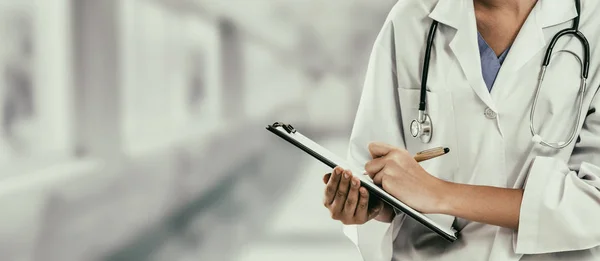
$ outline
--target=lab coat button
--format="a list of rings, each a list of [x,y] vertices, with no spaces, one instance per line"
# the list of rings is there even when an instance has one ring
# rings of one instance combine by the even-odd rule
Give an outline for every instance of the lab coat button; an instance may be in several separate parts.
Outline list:
[[[489,108],[486,108],[484,113],[487,118],[490,119],[495,119],[497,116],[496,112],[494,112],[491,108],[487,107]]]

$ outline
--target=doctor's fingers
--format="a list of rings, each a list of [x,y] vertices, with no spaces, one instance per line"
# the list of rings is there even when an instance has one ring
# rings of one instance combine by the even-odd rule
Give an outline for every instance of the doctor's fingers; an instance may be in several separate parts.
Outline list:
[[[367,174],[372,178],[379,172],[383,169],[390,160],[389,157],[380,157],[367,162],[364,167]]]
[[[394,174],[391,172],[398,171],[400,170],[392,170],[392,169],[388,167],[384,167],[382,170],[374,174],[372,178],[374,183],[377,185],[382,186],[385,179],[388,178]]]
[[[369,194],[365,187],[361,187],[359,190],[359,200],[357,205],[355,211],[354,215],[357,223],[360,224],[364,223],[368,221],[369,207]]]
[[[389,144],[378,142],[373,142],[369,144],[368,149],[373,159],[380,157],[385,156],[391,153],[402,153],[406,152],[405,150],[391,145]]]
[[[330,210],[334,219],[338,218],[337,216],[341,214],[348,196],[349,190],[350,181],[352,177],[350,170],[344,170],[340,181],[332,204],[331,205]]]
[[[373,200],[370,197],[370,195],[366,188],[362,187],[359,190],[360,198],[359,196],[359,201],[356,208],[354,219],[355,224],[363,224],[379,215],[383,207],[383,202],[377,199]]]
[[[356,177],[351,177],[351,181],[350,188],[348,193],[343,210],[343,214],[346,218],[351,219],[353,219],[357,205],[360,195],[359,197],[360,180]]]
[[[326,186],[325,191],[324,203],[325,207],[329,208],[333,202],[334,201],[342,174],[343,169],[338,167],[333,170],[333,171],[330,178],[329,179]]]

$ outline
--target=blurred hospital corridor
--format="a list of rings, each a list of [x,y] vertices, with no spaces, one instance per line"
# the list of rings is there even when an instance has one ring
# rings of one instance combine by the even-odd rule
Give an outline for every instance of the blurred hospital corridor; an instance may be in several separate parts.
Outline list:
[[[290,123],[307,135],[343,157],[358,104],[369,54],[381,26],[395,1],[339,0],[229,0],[1,0],[0,8],[0,261],[211,261],[330,260],[357,261],[361,258],[353,244],[343,235],[341,223],[332,220],[322,204],[323,188],[322,177],[329,169],[265,130],[266,125],[278,121]]]

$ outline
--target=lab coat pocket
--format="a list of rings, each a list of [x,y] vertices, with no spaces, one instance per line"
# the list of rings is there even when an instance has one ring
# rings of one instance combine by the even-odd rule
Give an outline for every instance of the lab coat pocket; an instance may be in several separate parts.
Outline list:
[[[410,128],[411,121],[417,118],[420,93],[420,89],[414,89],[398,88],[398,92],[402,121],[402,125],[404,132],[404,138],[406,142],[406,149],[413,155],[421,151],[437,147],[446,147],[450,149],[449,153],[440,157],[421,162],[421,166],[431,174],[441,179],[448,181],[453,181],[458,169],[458,158],[455,151],[452,149],[457,147],[457,145],[454,110],[452,100],[451,93],[447,91],[443,91],[427,92],[427,112],[431,118],[432,128],[432,135],[429,143],[424,143],[418,138],[411,137]]]

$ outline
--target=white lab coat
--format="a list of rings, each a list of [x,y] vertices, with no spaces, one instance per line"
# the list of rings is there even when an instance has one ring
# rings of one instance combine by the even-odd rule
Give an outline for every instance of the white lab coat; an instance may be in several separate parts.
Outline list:
[[[580,139],[561,151],[533,144],[529,126],[529,115],[545,50],[551,38],[560,30],[571,26],[576,11],[574,0],[540,0],[521,29],[501,69],[491,92],[487,90],[481,73],[473,0],[400,0],[393,9],[377,39],[371,56],[365,83],[349,146],[349,160],[356,164],[363,164],[371,159],[366,147],[371,141],[379,141],[405,148],[412,153],[438,146],[450,147],[450,154],[421,164],[429,173],[443,179],[459,183],[525,189],[518,231],[469,221],[449,216],[431,215],[434,220],[449,226],[453,224],[460,232],[459,241],[448,243],[405,215],[398,215],[390,226],[374,221],[359,226],[345,226],[345,232],[357,245],[365,261],[394,260],[600,260],[600,101],[600,96],[596,95],[600,82],[600,14],[600,0],[583,0],[580,29],[586,36],[591,46],[590,74],[582,114],[577,115],[576,99],[579,86],[580,65],[574,57],[561,54],[553,57],[540,95],[534,123],[542,137],[551,142],[566,141],[577,116],[583,118],[577,129]],[[410,135],[408,126],[417,115],[422,66],[427,35],[432,19],[440,21],[432,53],[428,87],[428,111],[433,123],[433,136],[430,144],[424,144]],[[579,41],[570,36],[558,42],[554,50],[570,50],[584,57]],[[596,108],[598,112],[585,116],[590,108]]]

